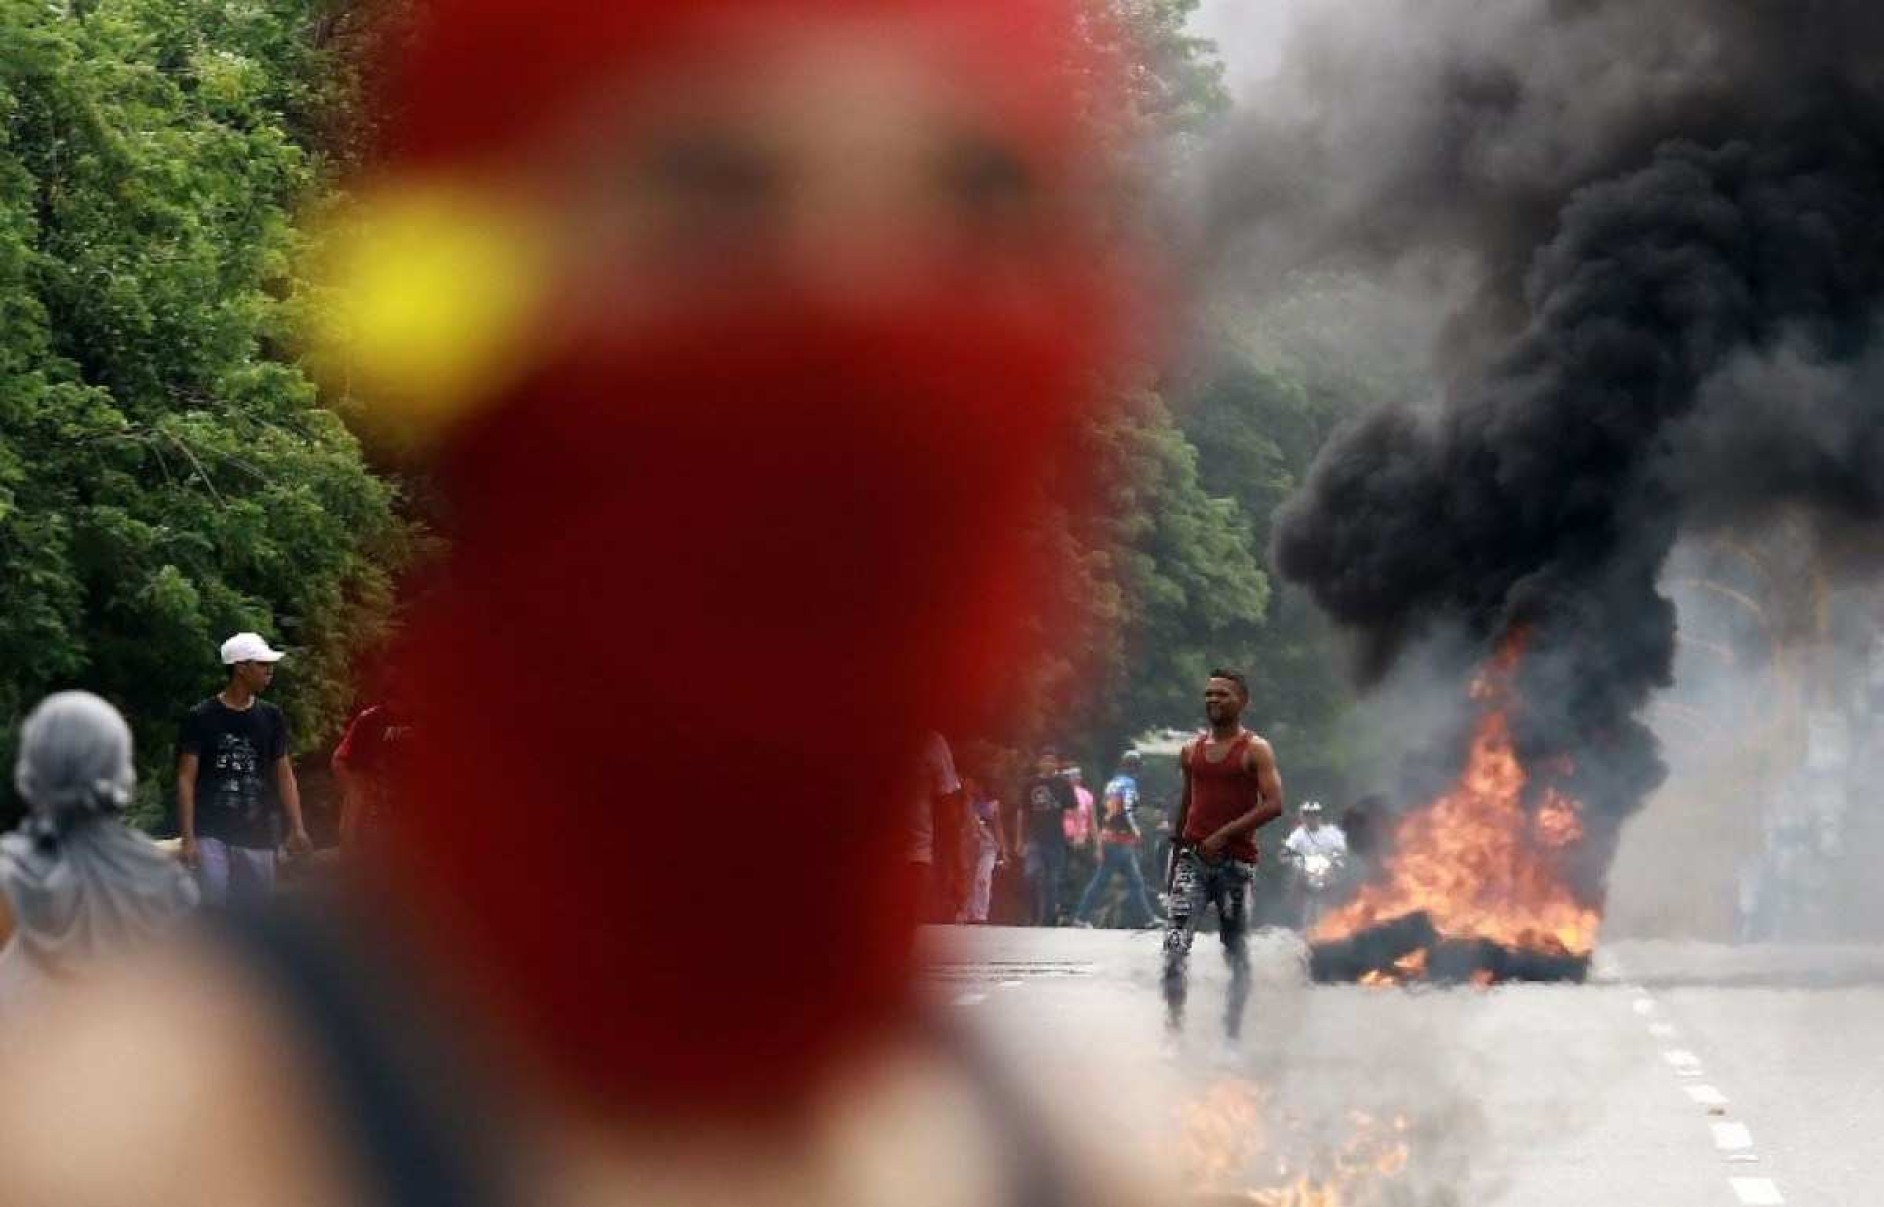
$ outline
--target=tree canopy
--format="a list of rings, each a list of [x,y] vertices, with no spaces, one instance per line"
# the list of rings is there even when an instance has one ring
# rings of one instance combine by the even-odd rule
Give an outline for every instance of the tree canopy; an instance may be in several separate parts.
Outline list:
[[[164,794],[176,716],[218,681],[217,644],[231,632],[254,628],[293,651],[279,692],[302,745],[327,736],[348,706],[351,655],[380,634],[391,615],[391,577],[407,544],[393,485],[370,472],[356,442],[295,363],[297,309],[303,301],[294,210],[329,183],[319,133],[349,92],[318,44],[325,15],[314,2],[251,4],[220,0],[96,0],[80,5],[0,0],[0,602],[0,715],[14,719],[45,691],[81,685],[112,698],[132,721],[139,747],[147,820]]]

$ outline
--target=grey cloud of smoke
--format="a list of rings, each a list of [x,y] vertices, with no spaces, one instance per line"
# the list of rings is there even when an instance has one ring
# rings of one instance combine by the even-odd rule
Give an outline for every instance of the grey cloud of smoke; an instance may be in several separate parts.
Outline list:
[[[1244,21],[1257,20],[1279,61],[1271,75],[1246,87],[1236,126],[1220,143],[1208,193],[1209,246],[1241,245],[1246,269],[1272,276],[1277,268],[1333,260],[1371,264],[1443,252],[1467,255],[1484,271],[1487,286],[1514,302],[1523,271],[1572,190],[1641,164],[1658,145],[1676,136],[1706,144],[1732,137],[1830,78],[1876,83],[1884,15],[1851,0],[1774,3],[1769,0],[1668,0],[1652,5],[1612,0],[1319,0],[1280,6],[1289,19],[1278,30],[1271,6],[1248,5],[1249,18],[1220,5],[1205,24],[1233,40]]]
[[[1658,582],[1681,531],[1746,520],[1785,503],[1861,527],[1878,520],[1884,456],[1875,347],[1884,274],[1884,9],[1861,0],[1678,0],[1652,5],[1616,0],[1380,0],[1300,7],[1275,76],[1246,94],[1244,115],[1216,151],[1206,189],[1208,243],[1235,249],[1225,261],[1246,289],[1330,263],[1379,270],[1423,262],[1465,265],[1470,287],[1453,311],[1442,357],[1449,383],[1441,406],[1388,406],[1334,439],[1278,524],[1275,562],[1359,639],[1376,679],[1437,628],[1487,644],[1517,626],[1532,632],[1516,733],[1529,765],[1572,767],[1559,782],[1593,810],[1579,886],[1597,904],[1620,824],[1664,776],[1656,741],[1639,714],[1674,672],[1675,609]]]

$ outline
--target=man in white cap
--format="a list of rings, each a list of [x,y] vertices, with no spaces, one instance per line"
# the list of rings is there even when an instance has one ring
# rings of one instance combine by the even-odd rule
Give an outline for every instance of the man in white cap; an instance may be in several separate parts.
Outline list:
[[[183,860],[196,871],[204,904],[217,907],[265,900],[273,889],[281,819],[287,822],[286,846],[293,855],[312,850],[301,813],[298,789],[289,755],[289,731],[281,710],[259,698],[282,655],[256,633],[243,631],[223,642],[220,655],[230,674],[225,688],[188,711],[179,730],[177,789]]]

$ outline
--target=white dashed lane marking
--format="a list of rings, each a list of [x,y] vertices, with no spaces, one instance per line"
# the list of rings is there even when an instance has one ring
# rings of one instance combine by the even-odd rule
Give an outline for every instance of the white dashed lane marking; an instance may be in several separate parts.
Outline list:
[[[1778,1207],[1785,1202],[1774,1182],[1770,1179],[1736,1177],[1728,1180],[1743,1207]]]
[[[1660,1056],[1683,1082],[1682,1088],[1693,1103],[1706,1108],[1709,1115],[1717,1117],[1708,1123],[1715,1149],[1728,1163],[1744,1165],[1760,1162],[1748,1125],[1719,1117],[1727,1115],[1728,1099],[1715,1085],[1697,1081],[1705,1075],[1700,1057],[1690,1049],[1657,1046]],[[1730,1177],[1726,1178],[1741,1207],[1782,1207],[1785,1201],[1772,1178]],[[1679,1036],[1679,1029],[1661,1018],[1660,1006],[1642,987],[1629,985],[1624,988],[1633,995],[1632,1012],[1644,1019],[1648,1033],[1662,1044]]]

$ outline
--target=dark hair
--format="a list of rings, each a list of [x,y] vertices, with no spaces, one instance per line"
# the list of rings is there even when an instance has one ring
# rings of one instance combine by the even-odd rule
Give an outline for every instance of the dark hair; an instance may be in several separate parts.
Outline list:
[[[1240,695],[1245,701],[1251,697],[1246,677],[1241,671],[1225,668],[1214,668],[1209,673],[1209,679],[1221,679],[1234,683],[1237,687]]]

